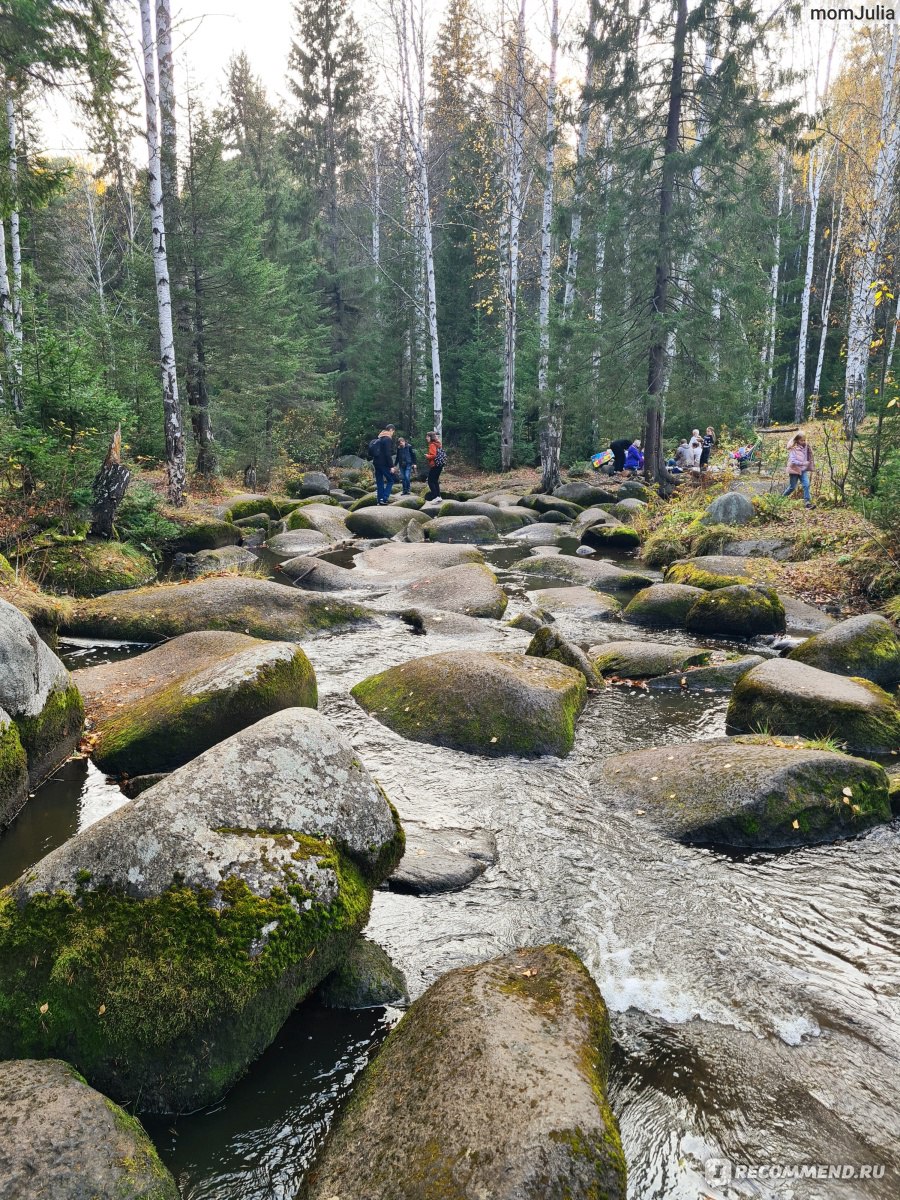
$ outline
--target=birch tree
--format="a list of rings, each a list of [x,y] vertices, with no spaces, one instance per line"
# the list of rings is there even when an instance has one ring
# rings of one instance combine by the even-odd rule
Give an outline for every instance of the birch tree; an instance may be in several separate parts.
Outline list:
[[[12,202],[10,214],[10,245],[12,265],[12,314],[14,334],[18,347],[17,369],[18,381],[21,382],[21,350],[23,342],[22,315],[22,263],[18,190],[18,159],[16,114],[11,84],[7,81],[5,91],[5,101],[8,141],[10,189]]]
[[[21,394],[18,384],[18,361],[15,349],[15,336],[13,318],[13,305],[10,287],[6,249],[5,223],[0,216],[0,333],[3,343],[4,360],[6,365],[6,381],[13,407],[19,411],[22,405]]]
[[[185,448],[180,415],[173,329],[171,291],[166,246],[166,239],[161,177],[161,161],[157,103],[157,89],[153,29],[150,0],[140,0],[141,26],[148,154],[148,182],[153,266],[157,297],[165,445],[169,502],[176,506],[183,505],[185,481]]]
[[[501,234],[501,277],[504,319],[502,407],[501,412],[501,470],[511,469],[514,446],[515,392],[520,233],[523,211],[524,135],[525,100],[525,0],[520,0],[515,43],[515,75],[511,94],[504,108],[505,167],[504,212]]]
[[[779,279],[781,260],[781,231],[785,189],[785,158],[779,154],[778,195],[773,237],[773,258],[769,279],[769,298],[764,342],[761,357],[762,370],[759,394],[755,415],[755,425],[762,427],[770,423],[774,375],[774,363],[777,331]]]
[[[833,218],[830,235],[830,245],[826,269],[825,282],[820,315],[821,330],[812,393],[810,399],[810,419],[814,419],[817,412],[828,329],[836,276],[838,272],[843,228],[844,209],[845,208],[843,189],[839,200],[836,231]]]
[[[561,434],[559,405],[548,406],[548,385],[550,342],[550,314],[553,218],[556,144],[556,129],[557,55],[559,35],[559,11],[558,0],[552,0],[550,36],[550,59],[546,102],[545,155],[545,176],[541,223],[539,326],[538,400],[542,416],[540,443],[542,471],[541,490],[550,493],[559,483],[559,465]]]
[[[869,199],[855,243],[850,292],[843,419],[846,432],[852,435],[865,416],[868,366],[876,312],[876,289],[885,233],[896,190],[896,175],[900,150],[900,87],[898,83],[897,62],[900,36],[896,22],[891,22],[882,35],[885,39],[883,63],[880,75],[880,106],[877,149]]]

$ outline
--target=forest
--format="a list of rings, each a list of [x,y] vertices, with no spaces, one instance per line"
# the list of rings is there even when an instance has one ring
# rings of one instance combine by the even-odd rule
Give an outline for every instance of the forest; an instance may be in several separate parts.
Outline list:
[[[134,464],[166,465],[169,499],[177,506],[186,486],[253,468],[260,483],[292,464],[324,468],[340,453],[359,453],[388,420],[419,443],[434,428],[459,462],[490,471],[539,464],[545,490],[616,436],[644,437],[649,475],[658,474],[678,436],[709,423],[752,441],[752,428],[837,414],[852,454],[851,491],[862,499],[896,491],[900,475],[895,382],[900,77],[895,26],[812,25],[789,5],[764,14],[754,3],[588,5],[562,29],[558,2],[536,11],[454,0],[439,15],[422,0],[392,0],[372,15],[373,36],[365,37],[348,0],[300,0],[282,80],[261,80],[244,54],[235,53],[213,107],[190,84],[191,39],[173,25],[169,4],[142,4],[143,34],[132,5],[81,0],[11,3],[0,18],[5,101],[0,169],[0,300],[4,356],[0,443],[10,486],[60,505],[80,501],[117,425]],[[73,96],[91,153],[69,162],[43,154],[39,99],[55,88]]]

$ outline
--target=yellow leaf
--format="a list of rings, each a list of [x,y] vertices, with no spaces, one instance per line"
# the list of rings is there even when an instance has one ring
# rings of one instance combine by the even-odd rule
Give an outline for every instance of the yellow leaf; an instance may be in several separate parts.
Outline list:
[[[47,1013],[49,1006],[47,1002],[41,1005],[39,1010],[42,1015]]]
[[[102,1016],[106,1013],[106,1008],[105,1004],[101,1004],[98,1010],[98,1015]]]
[[[799,829],[799,821],[795,819],[792,823],[792,828],[797,829]]]
[[[852,789],[848,786],[842,789],[842,795],[845,797],[852,797],[853,795]]]

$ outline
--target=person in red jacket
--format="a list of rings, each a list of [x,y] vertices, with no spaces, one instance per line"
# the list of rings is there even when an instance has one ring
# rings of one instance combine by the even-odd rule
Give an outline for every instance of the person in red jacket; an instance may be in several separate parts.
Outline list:
[[[429,431],[426,435],[427,448],[426,452],[428,493],[425,498],[427,502],[440,502],[439,478],[446,461],[446,455],[442,448],[441,443],[434,431]]]

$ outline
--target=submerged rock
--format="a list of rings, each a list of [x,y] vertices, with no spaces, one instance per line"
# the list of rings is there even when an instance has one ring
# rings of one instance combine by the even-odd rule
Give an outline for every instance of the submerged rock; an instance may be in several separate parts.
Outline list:
[[[403,836],[389,802],[339,732],[312,709],[281,711],[219,744],[46,856],[0,895],[0,1054],[12,1057],[66,1054],[94,1085],[147,1111],[171,1112],[199,1107],[219,1098],[274,1037],[291,1010],[339,964],[367,919],[372,888],[392,872],[403,852]]]
[[[91,755],[99,768],[109,774],[142,775],[177,768],[211,746],[281,709],[297,707],[317,707],[317,686],[314,671],[303,650],[291,643],[253,639],[241,634],[207,631],[184,634],[140,655],[75,672],[73,678],[83,697],[93,732],[98,735]]]
[[[409,739],[487,755],[567,755],[574,744],[575,721],[586,700],[585,678],[575,669],[520,654],[463,651],[419,657],[363,680],[350,691],[359,704],[389,728]]]
[[[212,629],[245,633],[266,639],[295,640],[317,631],[362,623],[370,617],[366,610],[350,602],[320,597],[267,580],[235,575],[209,578],[181,585],[166,585],[113,594],[84,602],[65,615],[60,630],[79,636],[113,637],[136,641],[156,641],[193,631]]]
[[[623,616],[626,621],[639,625],[661,627],[683,627],[689,610],[700,597],[706,594],[703,589],[681,584],[664,583],[652,585],[638,592],[631,600],[624,610]]]
[[[706,666],[691,667],[651,679],[648,684],[649,690],[685,690],[723,692],[731,691],[739,679],[751,669],[765,660],[761,656],[752,654],[732,657]]]
[[[665,582],[690,585],[709,590],[719,588],[757,583],[775,585],[780,577],[780,565],[773,560],[762,557],[741,558],[736,556],[716,555],[708,555],[676,560],[665,570]]]
[[[785,611],[780,599],[773,589],[760,586],[736,585],[712,590],[696,599],[686,616],[685,625],[689,632],[703,634],[746,637],[779,632],[785,629]]]
[[[645,810],[647,818],[663,832],[682,841],[718,845],[739,849],[769,849],[826,842],[852,836],[891,818],[886,771],[874,763],[827,750],[777,744],[763,738],[726,738],[713,741],[658,747],[613,757],[605,764],[604,778],[611,786],[610,802],[620,808]]]
[[[632,641],[622,640],[594,646],[588,650],[588,657],[594,670],[601,675],[613,675],[631,679],[643,679],[661,675],[693,665],[703,665],[710,659],[710,651],[697,647],[672,645],[647,641]]]
[[[867,614],[845,620],[812,637],[790,653],[789,658],[836,674],[864,678],[888,690],[896,688],[900,683],[900,639],[893,625],[881,615]]]
[[[376,943],[360,936],[350,948],[345,958],[319,988],[318,997],[326,1007],[345,1010],[354,1010],[387,1005],[405,1005],[410,1002],[404,973],[394,965],[386,951]]]
[[[410,521],[425,523],[430,519],[426,513],[402,506],[390,505],[381,506],[371,505],[350,512],[346,518],[346,528],[355,535],[367,538],[392,537],[405,530]]]
[[[501,618],[509,601],[493,572],[486,565],[473,563],[447,567],[412,582],[389,598],[391,608],[422,607],[483,618]]]
[[[350,589],[372,589],[373,585],[371,579],[367,580],[352,568],[343,567],[321,558],[305,555],[298,555],[279,564],[276,568],[277,574],[286,576],[295,586],[304,590],[321,592],[344,591]]]
[[[68,1063],[53,1058],[42,1061],[26,1060],[0,1062],[0,1194],[9,1200],[146,1200],[178,1200],[179,1193],[174,1180],[163,1164],[140,1122],[90,1086]]]
[[[461,890],[497,861],[496,839],[488,831],[447,828],[433,829],[414,822],[405,821],[406,848],[403,859],[386,882],[389,890],[404,894],[429,895]]]
[[[302,1193],[309,1200],[418,1200],[445,1195],[460,1200],[548,1200],[552,1197],[602,1197],[606,1200],[625,1200],[626,1172],[617,1125],[605,1093],[611,1042],[608,1018],[600,992],[576,955],[560,946],[518,950],[499,959],[448,972],[412,1005],[358,1083]]]
[[[90,597],[113,591],[142,586],[152,581],[156,575],[156,565],[147,553],[129,544],[108,540],[89,540],[56,541],[41,548],[28,555],[28,574],[48,590],[78,597]]]
[[[5,726],[0,738],[4,755],[0,762],[0,811],[12,815],[21,805],[20,785],[21,749],[26,754],[30,786],[34,787],[67,758],[76,746],[83,726],[83,703],[64,665],[40,637],[29,619],[13,605],[0,599],[0,709],[16,726],[16,736]]]
[[[529,574],[584,584],[598,591],[634,591],[649,586],[654,580],[646,574],[625,570],[603,561],[587,560],[566,555],[544,553],[533,555],[516,564],[517,568]]]
[[[424,528],[426,538],[433,542],[460,543],[478,545],[498,542],[498,530],[490,518],[482,515],[471,516],[441,516],[433,518]]]
[[[780,735],[796,735],[806,738],[832,738],[845,745],[852,753],[883,754],[900,748],[900,709],[886,692],[868,680],[847,678],[789,659],[773,658],[754,668],[739,681],[731,697],[727,715],[728,727],[734,730],[752,732],[764,731]]]

